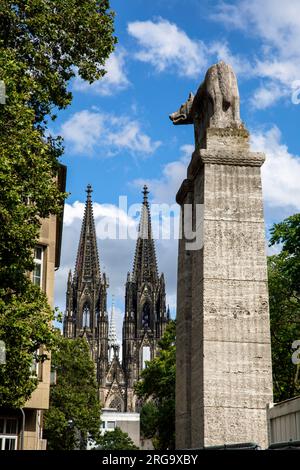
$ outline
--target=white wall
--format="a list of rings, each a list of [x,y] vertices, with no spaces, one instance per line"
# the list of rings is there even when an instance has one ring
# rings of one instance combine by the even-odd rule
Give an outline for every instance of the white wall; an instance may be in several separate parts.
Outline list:
[[[268,416],[270,436],[270,444],[281,442],[285,442],[291,440],[300,440],[300,396],[289,400],[270,406],[268,410]]]

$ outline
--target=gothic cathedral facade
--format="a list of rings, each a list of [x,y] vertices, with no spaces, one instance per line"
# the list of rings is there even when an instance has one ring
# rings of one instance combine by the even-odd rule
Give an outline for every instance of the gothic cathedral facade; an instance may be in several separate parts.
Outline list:
[[[64,336],[70,338],[85,337],[90,347],[91,356],[94,360],[101,402],[105,408],[113,408],[119,411],[136,411],[140,407],[134,392],[134,384],[139,380],[146,361],[155,357],[158,343],[164,332],[170,316],[166,303],[164,274],[158,275],[155,247],[151,227],[151,217],[148,199],[148,190],[144,185],[141,213],[132,272],[128,272],[125,291],[125,305],[122,336],[122,359],[120,357],[114,318],[114,305],[112,305],[110,320],[107,311],[107,297],[108,283],[105,273],[101,274],[91,196],[92,188],[88,184],[86,201],[74,274],[69,273],[66,297],[66,310],[63,331]]]

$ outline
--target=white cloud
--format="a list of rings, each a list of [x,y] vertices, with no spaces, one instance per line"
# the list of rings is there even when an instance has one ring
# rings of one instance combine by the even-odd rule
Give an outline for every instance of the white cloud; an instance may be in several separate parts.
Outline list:
[[[163,19],[156,21],[136,21],[128,24],[128,33],[136,39],[140,46],[140,50],[134,55],[139,61],[151,63],[159,73],[160,72],[171,69],[176,71],[180,76],[197,77],[202,70],[207,65],[206,50],[205,44],[201,41],[192,40],[175,24]]]
[[[67,203],[65,204],[64,209],[64,227],[67,227],[73,224],[76,219],[81,220],[82,220],[84,212],[84,207],[85,207],[84,203],[78,202],[80,201],[75,201],[72,205]]]
[[[250,33],[254,33],[264,39],[267,44],[277,48],[286,57],[290,55],[299,54],[300,30],[299,0],[288,0],[284,3],[280,0],[264,0],[264,3],[259,0],[253,0],[250,2],[247,0],[238,0],[233,4],[229,4],[225,2],[220,2],[214,15],[213,18],[229,26],[244,30]]]
[[[208,50],[211,55],[215,55],[218,61],[222,60],[233,67],[234,70],[237,75],[241,75],[249,77],[253,76],[253,72],[254,73],[252,64],[250,63],[248,59],[240,55],[235,55],[231,52],[227,43],[217,41],[212,43],[212,44],[208,46]]]
[[[292,101],[293,84],[300,76],[300,55],[288,60],[273,52],[274,57],[271,60],[269,59],[256,60],[253,66],[253,74],[258,77],[264,80],[263,84],[256,90],[251,101],[252,105],[257,109],[263,109],[273,105],[281,98],[287,97]],[[268,55],[272,56],[272,52]]]
[[[140,125],[138,121],[128,121],[127,119],[123,120],[119,119],[117,125],[119,124],[119,129],[113,132],[109,132],[106,137],[107,141],[111,146],[115,146],[120,150],[124,148],[134,152],[149,154],[154,153],[161,144],[161,142],[159,141],[152,142],[149,136],[142,133],[140,129]]]
[[[93,212],[95,221],[101,220],[103,218],[113,221],[117,221],[117,223],[122,225],[131,227],[136,225],[135,221],[131,218],[123,208],[119,206],[119,207],[112,204],[100,204],[94,201],[93,206]],[[78,201],[76,201],[72,204],[65,204],[64,213],[64,227],[68,227],[72,225],[76,220],[82,221],[84,213],[85,204]],[[100,239],[100,234],[98,231],[97,235]]]
[[[271,60],[258,60],[255,65],[255,72],[257,76],[264,77],[271,80],[276,80],[290,89],[292,85],[292,82],[300,77],[300,64],[296,62],[279,59],[275,58]],[[299,57],[300,59],[300,52]],[[299,47],[300,50],[300,44]]]
[[[263,85],[256,89],[253,95],[250,100],[252,107],[256,109],[266,109],[272,105],[280,98],[286,93],[279,84],[274,82],[270,82],[263,86]]]
[[[67,144],[69,143],[72,147],[73,152],[81,154],[92,154],[97,150],[98,153],[105,152],[105,155],[110,156],[114,155],[125,149],[133,154],[137,153],[147,155],[153,154],[162,143],[159,141],[154,141],[146,134],[142,131],[140,122],[136,120],[131,120],[125,116],[117,116],[99,111],[82,110],[72,115],[61,127],[61,134],[64,138]]]
[[[257,57],[253,62],[253,71],[252,76],[262,77],[265,81],[256,92],[251,104],[260,109],[273,105],[279,99],[291,94],[292,82],[300,78],[300,7],[299,0],[288,0],[284,3],[280,0],[251,0],[240,0],[231,5],[226,2],[220,2],[212,18],[231,28],[242,29],[246,34],[259,38],[262,43],[261,49],[256,52]]]
[[[238,29],[245,29],[247,20],[245,15],[241,14],[240,7],[241,9],[241,1],[239,4],[240,8],[237,9],[237,5],[228,4],[222,1],[217,5],[216,11],[210,15],[210,18],[223,24],[226,26]]]
[[[130,84],[125,71],[125,61],[126,53],[124,49],[120,48],[111,55],[106,62],[105,67],[107,73],[100,79],[91,84],[83,80],[78,76],[74,79],[73,85],[73,89],[77,91],[90,92],[104,96],[112,95],[127,88]]]
[[[275,126],[266,132],[254,132],[251,137],[253,150],[262,151],[266,154],[266,161],[262,168],[262,178],[264,199],[266,206],[272,209],[277,208],[284,209],[289,208],[290,211],[300,211],[300,194],[299,190],[300,172],[300,157],[290,153],[287,146],[281,142],[281,131]]]
[[[157,179],[137,179],[132,182],[135,187],[140,187],[146,183],[151,191],[151,200],[156,203],[164,203],[173,204],[175,201],[176,194],[179,189],[182,182],[186,177],[187,167],[189,161],[194,150],[194,145],[187,144],[180,147],[182,155],[179,159],[164,165],[161,178]]]
[[[67,143],[71,143],[75,152],[78,153],[86,153],[90,154],[104,132],[105,129],[104,124],[104,116],[97,112],[92,112],[87,110],[83,110],[72,115],[61,127],[61,133]]]

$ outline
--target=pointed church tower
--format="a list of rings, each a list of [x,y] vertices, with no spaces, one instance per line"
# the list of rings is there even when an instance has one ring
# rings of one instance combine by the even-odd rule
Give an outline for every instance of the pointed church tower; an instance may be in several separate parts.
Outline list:
[[[126,383],[126,411],[134,411],[136,407],[136,400],[133,390],[134,383],[138,380],[147,360],[153,359],[156,353],[157,343],[163,334],[168,320],[165,299],[165,283],[163,273],[159,278],[157,266],[155,248],[151,226],[151,218],[148,197],[149,192],[147,186],[144,186],[140,221],[132,274],[128,273],[126,285],[125,304],[125,314],[123,324],[123,352],[122,357]]]
[[[111,314],[110,318],[109,327],[108,339],[109,357],[109,361],[111,362],[115,354],[118,356],[119,349],[119,345],[117,340],[116,327],[115,320],[114,299],[113,297],[112,299]]]
[[[71,272],[69,273],[66,298],[66,312],[64,320],[64,336],[71,338],[85,336],[89,344],[92,357],[95,363],[99,385],[104,380],[108,364],[108,318],[106,309],[108,284],[105,274],[101,275],[92,203],[91,195],[92,189],[89,184],[86,190],[87,196],[78,249],[77,256],[73,278]]]
[[[117,410],[121,412],[125,411],[125,380],[121,362],[119,356],[119,344],[117,338],[115,319],[115,314],[114,297],[112,301],[111,313],[109,325],[108,341],[109,359],[108,366],[105,378],[105,381],[100,389],[100,399],[103,407]]]

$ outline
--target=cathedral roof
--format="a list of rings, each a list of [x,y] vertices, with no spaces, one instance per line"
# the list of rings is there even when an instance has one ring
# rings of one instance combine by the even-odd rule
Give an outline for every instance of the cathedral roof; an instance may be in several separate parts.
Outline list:
[[[156,283],[158,280],[158,275],[156,258],[155,247],[152,233],[151,222],[151,217],[148,199],[149,192],[147,186],[145,185],[142,192],[143,196],[143,200],[142,204],[138,235],[136,246],[133,270],[133,279],[137,284],[141,284],[143,282]]]
[[[94,219],[91,195],[92,191],[91,185],[88,185],[86,190],[87,196],[79,243],[74,274],[74,279],[76,279],[78,283],[84,282],[88,282],[92,280],[100,280],[100,268],[98,252]]]

